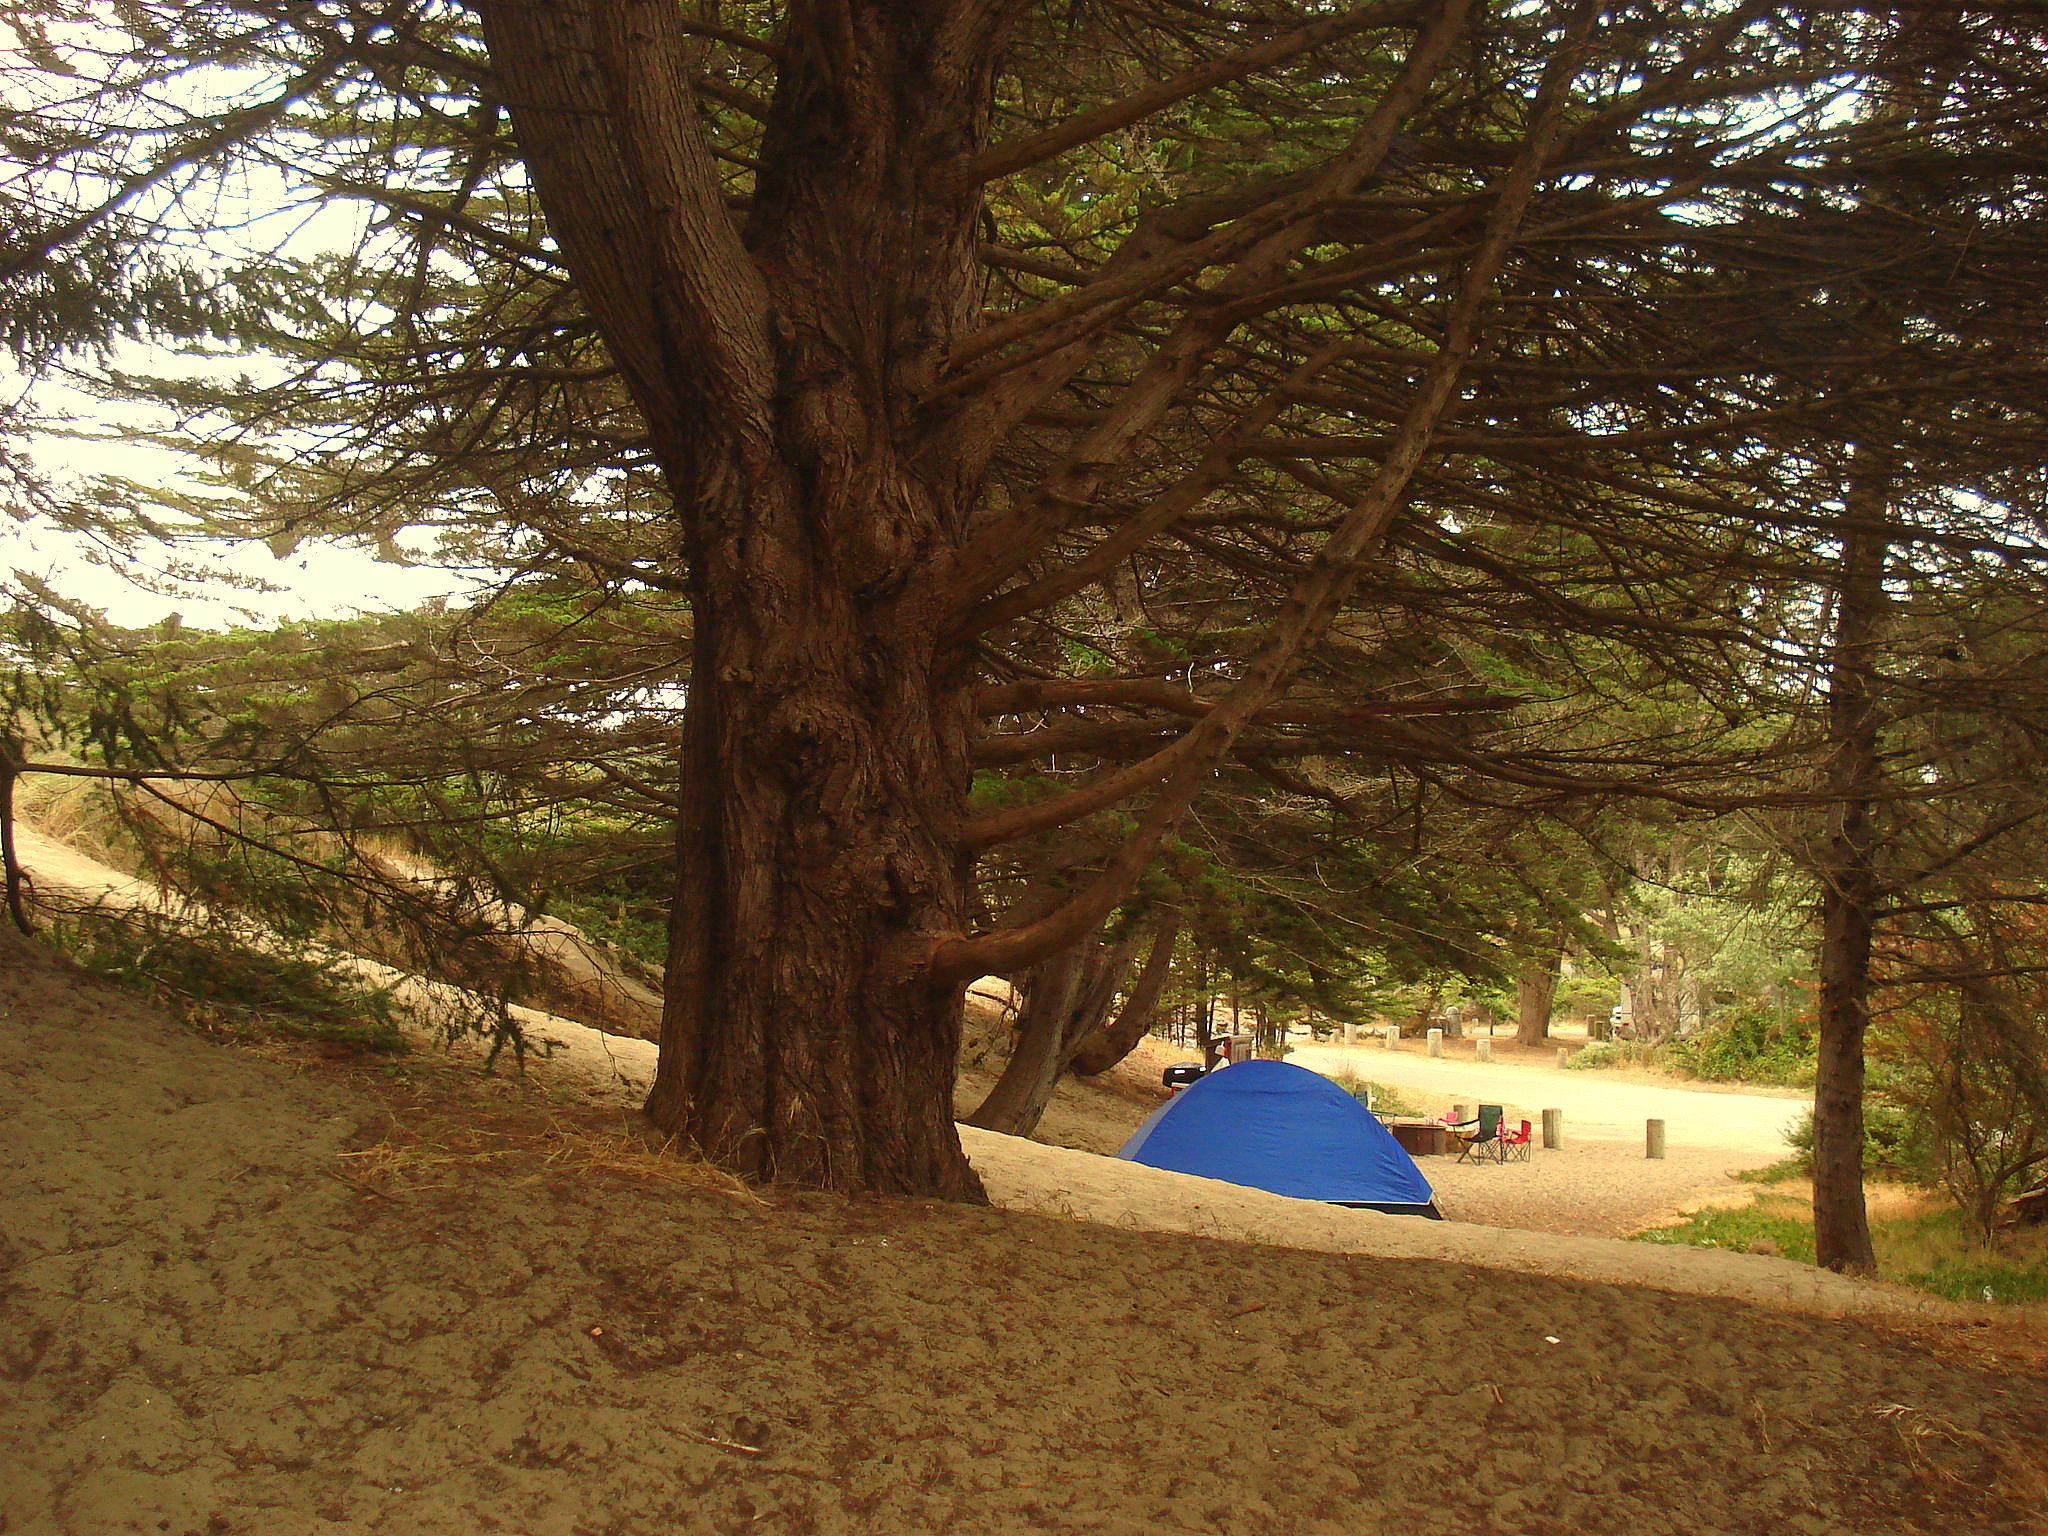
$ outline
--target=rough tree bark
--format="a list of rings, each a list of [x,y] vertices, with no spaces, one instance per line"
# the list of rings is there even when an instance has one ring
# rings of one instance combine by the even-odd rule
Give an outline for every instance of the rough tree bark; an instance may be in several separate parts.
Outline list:
[[[1877,868],[1874,810],[1883,784],[1879,742],[1881,715],[1875,684],[1887,598],[1884,583],[1890,545],[1885,526],[1890,478],[1877,450],[1858,447],[1839,531],[1840,550],[1834,624],[1828,661],[1826,712],[1828,755],[1822,772],[1828,803],[1826,831],[1815,871],[1819,882],[1818,1035],[1814,1109],[1813,1196],[1817,1262],[1836,1271],[1867,1274],[1876,1268],[1864,1192],[1864,1041],[1867,1030],[1871,954],[1876,912],[1885,890]]]
[[[1534,1046],[1549,1038],[1551,1015],[1559,983],[1563,953],[1561,949],[1550,952],[1540,960],[1526,963],[1516,977],[1517,1017],[1517,1043],[1526,1046]]]
[[[476,0],[495,78],[561,258],[645,420],[650,451],[673,495],[693,617],[661,1066],[646,1109],[656,1124],[717,1162],[758,1177],[832,1187],[978,1198],[950,1116],[962,992],[976,974],[1011,974],[1086,937],[1120,905],[1202,786],[1336,617],[1395,523],[1472,359],[1489,294],[1559,137],[1564,99],[1598,9],[1583,2],[1540,84],[1529,137],[1489,192],[1484,224],[1449,288],[1436,343],[1370,476],[1343,495],[1331,530],[1222,696],[1172,745],[1060,797],[967,816],[976,642],[991,601],[1053,601],[1042,582],[1008,586],[1071,522],[1231,335],[1237,300],[1280,288],[1333,205],[1367,184],[1463,34],[1470,0],[1423,10],[1404,66],[1341,151],[1186,234],[1153,229],[1081,288],[1022,316],[981,323],[981,180],[1011,162],[986,154],[996,73],[1017,0],[791,5],[784,16],[744,220],[735,222],[696,112],[690,36],[672,0]],[[1089,328],[1153,286],[1172,291],[1206,267],[1232,303],[1191,307],[1038,491],[998,510],[982,494],[995,445],[1089,356]],[[1124,843],[1062,909],[1023,926],[970,932],[968,886],[980,851],[1149,794]],[[1105,118],[1079,120],[1084,137],[1144,114],[1153,95],[1140,90]]]
[[[723,1164],[769,1179],[972,1198],[979,1189],[952,1133],[949,1101],[961,992],[925,963],[933,939],[962,929],[968,861],[944,832],[968,782],[969,676],[940,642],[951,596],[939,579],[963,537],[986,451],[925,423],[918,409],[955,339],[978,322],[977,187],[943,171],[985,147],[993,74],[1008,7],[971,0],[909,8],[852,6],[843,29],[792,28],[743,242],[710,172],[676,8],[659,0],[549,6],[490,0],[478,6],[527,165],[555,237],[646,418],[654,454],[676,495],[691,583],[693,633],[666,1015],[651,1118]]]

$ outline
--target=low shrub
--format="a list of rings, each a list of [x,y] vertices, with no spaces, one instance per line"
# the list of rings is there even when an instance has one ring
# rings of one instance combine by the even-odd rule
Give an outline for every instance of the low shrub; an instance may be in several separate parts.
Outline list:
[[[1627,1041],[1605,1041],[1591,1044],[1570,1055],[1563,1064],[1566,1070],[1641,1069],[1659,1067],[1663,1061],[1665,1047],[1645,1042]]]
[[[1812,1087],[1815,1068],[1815,1027],[1811,1018],[1785,1015],[1766,1008],[1752,1007],[1727,1012],[1696,1033],[1669,1042],[1666,1061],[1672,1069],[1697,1079],[1791,1087]]]
[[[1905,1183],[1929,1184],[1933,1176],[1932,1152],[1924,1125],[1914,1113],[1894,1105],[1874,1102],[1865,1105],[1863,1166],[1868,1175],[1893,1177]],[[1793,1164],[1800,1175],[1810,1173],[1814,1138],[1813,1113],[1808,1108],[1786,1132],[1786,1141],[1794,1148]]]

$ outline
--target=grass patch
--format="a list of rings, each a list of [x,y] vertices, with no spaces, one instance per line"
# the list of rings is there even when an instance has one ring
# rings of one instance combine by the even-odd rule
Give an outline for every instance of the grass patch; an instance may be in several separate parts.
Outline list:
[[[1968,1229],[1960,1210],[1944,1208],[1873,1224],[1873,1242],[1882,1272],[1888,1277],[1953,1301],[2015,1303],[2048,1301],[2048,1229],[2018,1230],[1994,1248],[1981,1243]]]
[[[1809,1264],[1815,1260],[1814,1235],[1810,1214],[1797,1198],[1783,1195],[1762,1195],[1748,1206],[1696,1211],[1680,1223],[1635,1234],[1635,1241],[1714,1248],[1738,1252],[1768,1252]]]
[[[1952,1301],[2001,1304],[2048,1301],[2048,1227],[2017,1230],[1993,1246],[1978,1241],[1954,1206],[1936,1203],[1932,1195],[1893,1195],[1880,1203],[1898,1213],[1871,1217],[1872,1242],[1881,1277]],[[1749,1252],[1771,1252],[1807,1264],[1816,1259],[1810,1204],[1799,1194],[1760,1192],[1749,1206],[1696,1212],[1677,1223],[1635,1234],[1633,1240]]]
[[[1793,1156],[1763,1167],[1738,1171],[1733,1176],[1740,1182],[1764,1185],[1775,1185],[1806,1177],[1810,1171],[1809,1159],[1802,1156]]]

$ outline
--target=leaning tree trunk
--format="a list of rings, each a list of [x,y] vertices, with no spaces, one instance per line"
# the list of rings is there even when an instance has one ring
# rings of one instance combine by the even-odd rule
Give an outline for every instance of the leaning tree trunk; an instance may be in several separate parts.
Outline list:
[[[1073,1053],[1069,1068],[1078,1076],[1096,1076],[1123,1061],[1149,1032],[1155,1019],[1158,998],[1170,976],[1179,927],[1177,914],[1164,919],[1155,932],[1147,958],[1116,1017],[1084,1037]]]
[[[1036,1127],[1076,1046],[1101,1024],[1127,971],[1135,940],[1128,938],[1111,945],[1088,943],[1070,948],[1035,966],[1025,982],[1023,1006],[1010,1058],[984,1102],[966,1119],[968,1124],[1010,1135],[1028,1136]]]

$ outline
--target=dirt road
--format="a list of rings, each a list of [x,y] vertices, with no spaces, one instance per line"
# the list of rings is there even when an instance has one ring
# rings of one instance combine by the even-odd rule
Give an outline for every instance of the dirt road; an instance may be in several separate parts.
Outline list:
[[[1561,1071],[1550,1061],[1481,1064],[1469,1059],[1427,1057],[1419,1043],[1408,1042],[1393,1052],[1377,1046],[1296,1047],[1289,1060],[1332,1076],[1343,1072],[1408,1090],[1435,1106],[1439,1099],[1507,1105],[1510,1119],[1538,1119],[1543,1107],[1562,1110],[1566,1137],[1641,1143],[1646,1118],[1664,1119],[1670,1148],[1713,1150],[1755,1157],[1759,1165],[1787,1156],[1784,1133],[1806,1106],[1806,1097],[1794,1093],[1732,1092],[1618,1081],[1595,1071]]]

